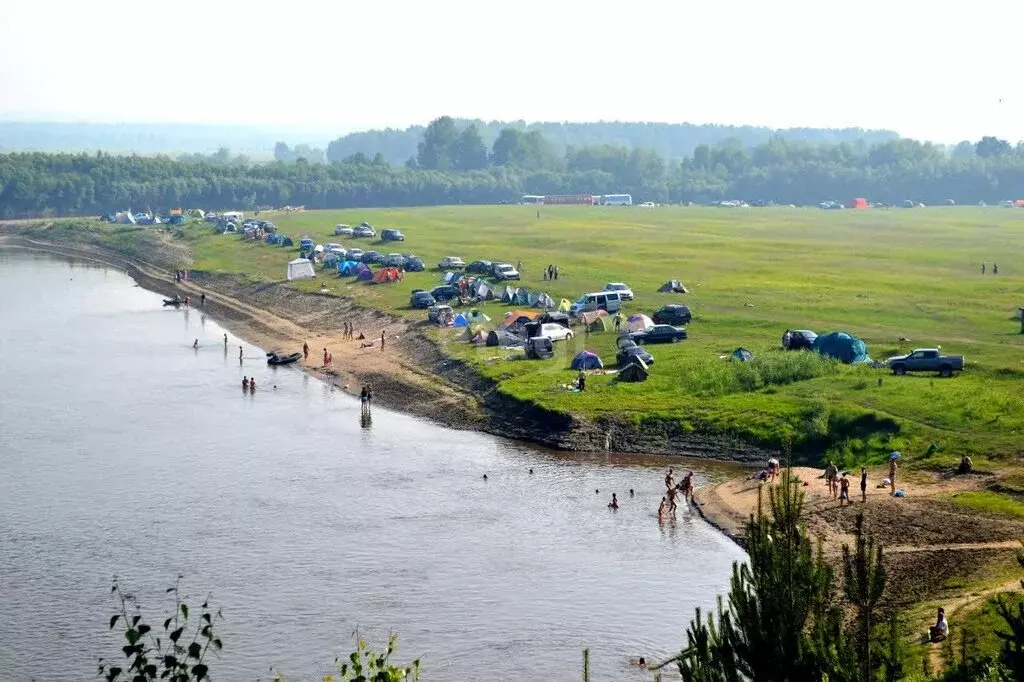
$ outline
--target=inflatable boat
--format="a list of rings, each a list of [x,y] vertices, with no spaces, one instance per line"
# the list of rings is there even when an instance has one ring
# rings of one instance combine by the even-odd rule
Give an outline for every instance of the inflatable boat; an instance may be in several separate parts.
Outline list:
[[[276,353],[269,353],[267,361],[268,365],[285,365],[293,363],[301,359],[303,353],[297,352],[289,355],[280,355]]]

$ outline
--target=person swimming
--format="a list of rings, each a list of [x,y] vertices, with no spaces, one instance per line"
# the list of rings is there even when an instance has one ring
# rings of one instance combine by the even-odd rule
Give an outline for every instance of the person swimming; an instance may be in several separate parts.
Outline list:
[[[488,479],[488,477],[486,473],[482,477],[484,481],[487,481]]]
[[[631,488],[629,492],[631,498],[634,497],[635,494],[633,489]]]
[[[534,474],[534,471],[531,467],[529,470],[529,474],[532,475]]]
[[[617,509],[619,508],[619,504],[617,498],[616,493],[613,493],[611,502],[607,506],[612,509]]]

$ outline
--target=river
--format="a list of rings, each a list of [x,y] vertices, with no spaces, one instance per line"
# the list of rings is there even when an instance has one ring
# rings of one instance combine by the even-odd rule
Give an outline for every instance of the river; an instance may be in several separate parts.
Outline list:
[[[97,657],[118,658],[123,641],[106,629],[116,605],[108,589],[114,574],[138,599],[155,627],[174,608],[164,591],[181,574],[183,591],[195,605],[208,595],[225,616],[219,627],[225,650],[210,662],[215,680],[267,680],[271,666],[293,680],[318,679],[353,648],[354,630],[376,645],[399,633],[398,661],[422,658],[423,680],[579,679],[582,648],[590,647],[593,680],[651,679],[627,662],[639,654],[655,659],[679,651],[695,606],[709,607],[728,584],[731,563],[744,555],[735,545],[683,507],[677,520],[659,524],[656,515],[666,458],[552,452],[478,433],[454,431],[376,406],[371,424],[361,424],[358,401],[295,368],[269,368],[260,349],[236,339],[198,310],[172,310],[117,269],[13,249],[0,249],[0,634],[0,681],[92,679]],[[256,393],[242,394],[241,376],[256,376]],[[605,507],[614,491],[622,502],[618,512]]]

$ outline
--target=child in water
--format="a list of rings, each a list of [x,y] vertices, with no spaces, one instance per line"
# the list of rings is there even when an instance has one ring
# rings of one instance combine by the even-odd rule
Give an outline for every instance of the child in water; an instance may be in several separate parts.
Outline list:
[[[619,502],[618,504],[616,493],[613,493],[611,502],[608,505],[609,508],[614,509],[618,509],[619,507]]]

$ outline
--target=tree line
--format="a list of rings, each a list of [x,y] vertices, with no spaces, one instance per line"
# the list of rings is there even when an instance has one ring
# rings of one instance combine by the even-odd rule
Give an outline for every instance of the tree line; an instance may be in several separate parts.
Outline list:
[[[751,148],[737,139],[695,146],[692,155],[671,163],[654,150],[610,144],[567,147],[563,155],[537,130],[502,129],[489,147],[473,124],[460,128],[455,120],[443,116],[427,127],[413,157],[400,167],[391,166],[383,153],[358,152],[332,163],[309,162],[303,152],[319,158],[320,149],[279,147],[280,161],[257,165],[224,149],[213,155],[177,158],[82,154],[0,153],[0,218],[94,214],[126,209],[189,207],[216,209],[293,205],[320,208],[512,203],[524,194],[631,193],[636,201],[703,203],[728,199],[804,205],[863,196],[874,202],[978,203],[1020,198],[1012,194],[1024,184],[1024,148],[990,136],[975,143],[964,142],[951,149],[909,139],[894,139],[870,145],[865,141],[813,144],[775,136]]]

